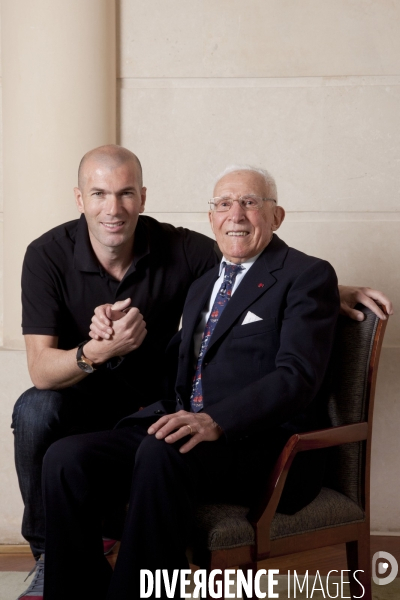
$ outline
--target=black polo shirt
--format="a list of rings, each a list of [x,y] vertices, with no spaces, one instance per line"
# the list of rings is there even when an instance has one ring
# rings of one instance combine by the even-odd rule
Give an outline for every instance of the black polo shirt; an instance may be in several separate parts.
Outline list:
[[[85,218],[83,214],[80,219],[63,224],[47,232],[28,246],[23,265],[22,280],[23,334],[33,334],[58,336],[58,347],[62,349],[72,349],[88,337],[89,327],[96,306],[131,297],[132,305],[139,308],[144,317],[148,333],[142,345],[128,355],[117,369],[101,368],[77,384],[82,389],[100,388],[104,385],[115,391],[115,398],[120,394],[133,394],[135,399],[133,407],[153,402],[160,394],[160,378],[166,345],[177,330],[187,292],[192,282],[216,264],[219,260],[215,242],[208,237],[184,228],[176,228],[169,224],[161,223],[148,216],[140,216],[135,233],[133,262],[121,282],[117,281],[101,267],[92,249]]]

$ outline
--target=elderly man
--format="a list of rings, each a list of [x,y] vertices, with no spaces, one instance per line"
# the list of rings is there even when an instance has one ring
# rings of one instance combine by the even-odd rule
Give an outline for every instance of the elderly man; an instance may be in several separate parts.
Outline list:
[[[178,569],[188,567],[185,550],[190,533],[194,505],[201,499],[222,499],[250,503],[257,497],[260,478],[254,471],[257,464],[271,465],[292,432],[317,427],[323,414],[323,396],[320,391],[331,349],[339,306],[336,275],[330,264],[290,248],[274,234],[284,219],[284,211],[277,203],[275,182],[267,172],[247,167],[229,169],[218,179],[211,204],[210,223],[223,256],[222,263],[193,284],[185,303],[178,369],[174,397],[161,400],[122,420],[114,430],[71,437],[56,442],[48,451],[44,461],[43,480],[46,508],[46,545],[45,600],[100,598],[124,600],[139,597],[139,569]],[[130,503],[114,575],[103,555],[101,545],[101,516],[108,497],[98,493],[105,482]],[[321,463],[311,454],[299,468],[307,480],[306,493],[286,497],[286,511],[293,512],[312,499],[319,491]],[[74,581],[71,581],[68,546],[59,544],[59,539],[72,540],[78,537],[83,544],[74,551]],[[103,308],[93,329],[100,335],[99,325],[108,310]],[[153,377],[158,378],[159,365],[153,364]],[[129,313],[110,326],[111,332]]]

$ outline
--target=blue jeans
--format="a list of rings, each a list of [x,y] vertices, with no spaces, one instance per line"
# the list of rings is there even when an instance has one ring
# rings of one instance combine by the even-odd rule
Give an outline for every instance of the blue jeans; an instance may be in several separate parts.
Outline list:
[[[31,388],[22,394],[15,405],[11,425],[14,431],[15,461],[19,484],[24,504],[24,511],[22,525],[22,535],[28,542],[35,558],[45,551],[45,520],[42,493],[42,462],[47,449],[56,441],[69,435],[111,429],[123,417],[137,410],[131,394],[127,397],[105,388],[90,393],[73,387],[56,391]]]

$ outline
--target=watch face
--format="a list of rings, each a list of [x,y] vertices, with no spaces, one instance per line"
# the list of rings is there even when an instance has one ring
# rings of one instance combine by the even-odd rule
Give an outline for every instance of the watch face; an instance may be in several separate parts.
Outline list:
[[[83,361],[77,361],[77,363],[80,369],[87,373],[92,373],[94,372],[94,368],[90,365],[86,363]]]

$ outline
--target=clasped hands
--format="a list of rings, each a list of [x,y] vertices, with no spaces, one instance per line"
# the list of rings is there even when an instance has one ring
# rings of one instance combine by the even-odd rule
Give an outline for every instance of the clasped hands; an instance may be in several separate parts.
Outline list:
[[[89,335],[93,340],[100,341],[108,341],[108,353],[110,356],[123,356],[136,349],[141,345],[147,333],[146,324],[138,308],[134,307],[130,307],[131,299],[127,298],[112,305],[106,304],[96,307],[94,315],[91,322]]]

